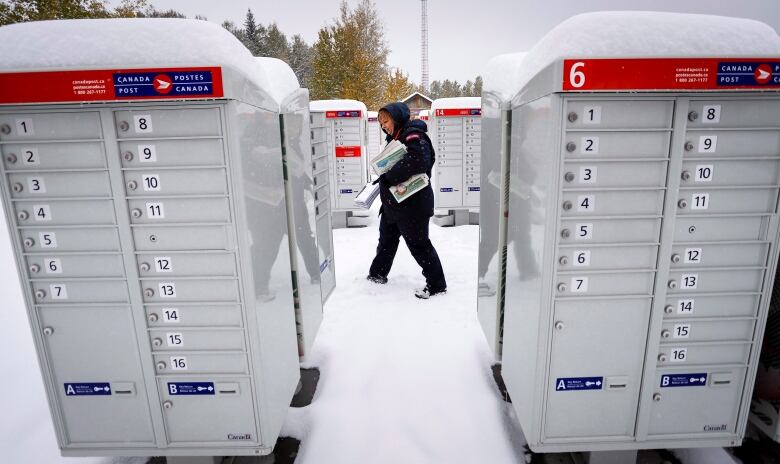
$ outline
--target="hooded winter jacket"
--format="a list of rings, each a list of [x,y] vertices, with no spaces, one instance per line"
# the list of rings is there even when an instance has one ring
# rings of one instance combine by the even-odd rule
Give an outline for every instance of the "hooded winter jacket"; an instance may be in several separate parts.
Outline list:
[[[430,185],[400,203],[395,200],[389,188],[400,183],[417,174],[426,173],[430,179],[435,156],[435,152],[427,132],[427,125],[422,120],[410,120],[410,112],[408,106],[400,101],[384,106],[380,111],[386,111],[391,117],[394,123],[394,134],[387,134],[386,143],[396,139],[406,146],[407,154],[388,171],[379,178],[382,207],[381,212],[389,222],[394,222],[404,218],[424,219],[433,216],[433,210],[434,204],[433,191]]]

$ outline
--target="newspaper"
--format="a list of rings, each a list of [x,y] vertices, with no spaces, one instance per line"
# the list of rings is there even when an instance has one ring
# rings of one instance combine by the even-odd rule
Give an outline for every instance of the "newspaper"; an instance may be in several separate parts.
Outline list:
[[[405,181],[395,186],[391,186],[389,189],[396,201],[400,203],[422,189],[429,185],[429,180],[427,175],[423,173],[424,174],[416,174]]]
[[[354,199],[354,203],[361,208],[365,209],[369,209],[379,193],[379,185],[370,182],[365,185]]]
[[[393,140],[375,157],[370,162],[372,169],[377,176],[380,176],[388,171],[407,153],[405,145],[397,140]]]

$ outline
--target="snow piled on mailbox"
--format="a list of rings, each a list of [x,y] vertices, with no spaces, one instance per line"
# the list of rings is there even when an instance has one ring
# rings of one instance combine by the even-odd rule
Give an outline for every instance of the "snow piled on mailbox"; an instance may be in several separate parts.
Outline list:
[[[534,46],[522,62],[522,69],[515,83],[515,89],[520,90],[540,71],[556,61],[567,58],[678,58],[695,57],[700,58],[715,57],[719,58],[740,57],[776,57],[780,55],[780,40],[775,30],[766,24],[753,20],[709,15],[651,12],[628,12],[614,11],[581,14],[567,19],[549,32]]]
[[[511,99],[515,95],[518,90],[518,82],[523,70],[524,60],[529,52],[518,52],[516,53],[504,54],[493,57],[486,66],[484,76],[483,92],[495,94],[505,100]]]
[[[0,28],[0,72],[107,69],[171,68],[178,67],[217,66],[234,69],[278,102],[300,87],[299,83],[287,65],[273,58],[255,59],[247,48],[232,34],[220,26],[209,21],[166,18],[134,18],[130,19],[96,19],[45,21],[14,24]]]

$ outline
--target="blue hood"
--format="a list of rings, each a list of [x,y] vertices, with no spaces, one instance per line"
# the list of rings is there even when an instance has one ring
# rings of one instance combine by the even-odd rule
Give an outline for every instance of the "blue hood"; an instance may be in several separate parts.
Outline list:
[[[385,111],[389,113],[394,123],[396,130],[404,127],[410,118],[410,111],[408,107],[405,103],[401,102],[394,102],[386,105],[379,110],[381,111]]]

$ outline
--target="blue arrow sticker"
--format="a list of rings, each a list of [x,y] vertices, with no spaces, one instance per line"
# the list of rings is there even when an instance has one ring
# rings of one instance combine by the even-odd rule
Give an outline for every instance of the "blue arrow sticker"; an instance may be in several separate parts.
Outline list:
[[[168,393],[171,395],[215,395],[214,382],[168,382]]]
[[[480,187],[468,187],[468,191],[471,192],[476,192],[480,191]]]
[[[66,396],[100,396],[111,395],[110,383],[101,382],[99,383],[65,383],[64,386]]]
[[[556,391],[565,391],[588,390],[601,390],[603,386],[603,377],[578,377],[574,378],[560,378],[556,379],[555,388]]]
[[[353,193],[353,189],[340,189],[340,194],[349,194]]]
[[[449,187],[442,187],[441,189],[440,187],[440,192],[452,192],[454,191],[453,188]]]
[[[675,387],[705,386],[707,383],[707,378],[708,374],[704,373],[685,373],[681,374],[670,374],[661,376],[660,388]]]

